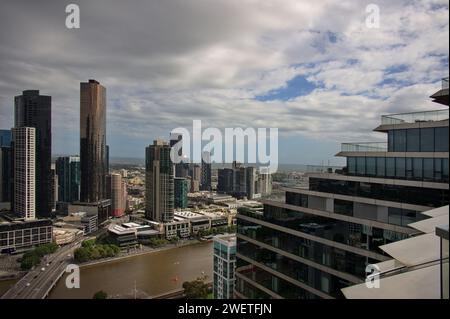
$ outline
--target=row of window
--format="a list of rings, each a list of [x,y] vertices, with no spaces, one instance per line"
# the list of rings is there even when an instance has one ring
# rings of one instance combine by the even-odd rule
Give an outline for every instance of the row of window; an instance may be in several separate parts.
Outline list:
[[[343,279],[317,269],[272,251],[258,246],[238,238],[237,244],[240,254],[256,262],[274,270],[295,280],[298,281],[327,294],[337,297],[342,296],[340,289],[351,285],[351,283]]]
[[[404,129],[388,131],[388,151],[391,152],[449,152],[449,126],[446,127],[426,128]]]
[[[337,248],[325,245],[315,241],[299,237],[245,220],[239,220],[237,233],[240,234],[276,248],[280,249],[288,253],[307,259],[317,263],[361,278],[365,278],[365,270],[367,258],[363,256]],[[377,261],[369,259],[369,263],[376,263]]]
[[[344,195],[361,197],[377,199],[389,201],[419,205],[433,207],[441,207],[449,204],[449,191],[444,189],[437,189],[418,187],[372,183],[317,178],[309,177],[309,189],[313,191]]]
[[[412,180],[443,182],[449,182],[449,158],[427,158],[393,157],[347,157],[347,170],[349,175],[382,177],[385,178],[394,178]]]
[[[355,205],[359,204],[352,201],[333,199],[333,212],[337,214],[379,221],[380,222],[404,226],[427,218],[419,212],[411,210],[390,207],[386,207],[386,212],[378,212],[378,208],[374,205],[364,204],[364,208],[360,208],[359,210],[355,210]],[[286,192],[286,203],[292,205],[308,208],[314,208],[309,206],[308,205],[308,195],[290,192]],[[369,214],[369,207],[371,213]]]
[[[249,213],[251,217],[258,218],[273,224],[277,225],[336,242],[355,247],[383,254],[384,253],[379,246],[407,238],[406,234],[374,227],[338,220],[291,210],[283,208],[265,204],[263,216],[252,215]],[[245,215],[245,212],[239,212]]]

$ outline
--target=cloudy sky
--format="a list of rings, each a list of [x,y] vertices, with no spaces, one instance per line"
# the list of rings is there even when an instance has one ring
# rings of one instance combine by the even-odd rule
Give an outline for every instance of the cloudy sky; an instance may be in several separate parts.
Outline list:
[[[378,124],[381,114],[441,108],[427,98],[439,88],[441,77],[448,76],[449,30],[448,0],[396,1],[258,0],[221,0],[37,1],[2,0],[0,8],[0,128],[10,128],[13,122],[13,97],[26,89],[39,89],[42,94],[53,96],[53,154],[77,154],[79,150],[79,82],[95,78],[107,88],[108,141],[112,156],[143,158],[145,146],[158,137],[168,138],[169,131],[176,127],[192,128],[192,119],[201,119],[204,127],[279,127],[279,148],[280,163],[318,164],[324,161],[338,162],[333,156],[338,150],[341,142],[383,140],[385,136],[370,131]],[[80,6],[80,29],[66,29],[65,24],[65,6],[72,2]],[[365,25],[367,4],[376,3],[380,10],[380,28],[369,28]]]

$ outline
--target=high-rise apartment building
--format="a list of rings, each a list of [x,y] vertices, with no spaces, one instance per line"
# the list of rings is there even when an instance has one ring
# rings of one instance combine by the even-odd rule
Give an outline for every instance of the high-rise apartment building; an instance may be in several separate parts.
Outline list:
[[[15,97],[14,124],[14,128],[27,127],[35,127],[36,151],[35,176],[36,180],[35,207],[37,216],[42,217],[48,217],[53,216],[52,196],[51,151],[52,140],[51,129],[51,96],[40,95],[38,90],[26,90],[20,95]]]
[[[177,208],[183,208],[181,209],[187,208],[188,204],[188,200],[187,196],[189,188],[189,181],[188,179],[179,177],[175,177],[174,180],[174,207]]]
[[[200,189],[206,191],[211,191],[212,187],[211,185],[212,181],[211,162],[210,153],[208,152],[203,152],[202,155],[201,168],[201,172]]]
[[[111,200],[111,215],[114,217],[119,217],[123,216],[126,208],[127,194],[125,181],[122,180],[122,176],[119,174],[113,173],[106,176],[106,197]]]
[[[213,273],[213,293],[214,299],[229,299],[233,298],[233,294],[235,278],[236,258],[236,235],[222,235],[213,237],[214,245],[213,262],[214,266]]]
[[[14,211],[26,220],[33,220],[36,216],[36,181],[35,170],[36,160],[35,156],[36,152],[36,129],[31,127],[12,128],[14,148],[14,154],[13,158],[14,164]]]
[[[190,170],[191,182],[190,191],[193,192],[198,192],[200,189],[201,169],[200,165],[191,163],[189,169]]]
[[[82,202],[97,202],[104,198],[104,193],[105,189],[104,184],[105,177],[108,168],[106,142],[106,89],[95,80],[88,80],[90,81],[80,83],[80,157],[81,181],[80,198]]]
[[[80,165],[80,160],[79,156],[66,156],[64,157],[60,157],[56,159],[55,164],[56,173],[58,177],[58,201],[63,202],[74,202],[80,200],[80,180],[81,176]]]
[[[162,222],[168,222],[173,220],[174,214],[174,187],[173,164],[171,160],[170,153],[171,147],[167,142],[160,140],[155,140],[154,143],[146,148],[146,196],[146,217],[152,220]]]
[[[381,247],[416,235],[418,231],[408,225],[429,218],[425,212],[433,208],[449,204],[449,152],[448,147],[449,109],[401,114],[382,115],[380,125],[374,130],[387,135],[387,143],[345,143],[337,156],[347,157],[347,167],[339,172],[309,173],[309,188],[285,188],[285,202],[265,200],[263,213],[241,208],[238,214],[237,254],[238,262],[235,293],[236,297],[261,298],[344,298],[341,289],[364,282],[366,275],[366,266],[387,261],[391,259]]]

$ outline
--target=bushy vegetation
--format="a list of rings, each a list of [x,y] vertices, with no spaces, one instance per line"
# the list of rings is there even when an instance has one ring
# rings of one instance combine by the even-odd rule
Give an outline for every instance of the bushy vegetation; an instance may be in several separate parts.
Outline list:
[[[93,295],[93,299],[107,299],[108,297],[107,293],[102,290],[101,290],[97,292]]]
[[[80,248],[76,249],[74,253],[74,257],[75,261],[80,263],[103,258],[113,257],[117,256],[120,252],[120,248],[118,246],[111,244],[101,244],[97,243],[95,239],[87,240],[83,241]]]
[[[22,256],[21,261],[21,269],[24,270],[28,270],[37,265],[41,262],[42,257],[49,254],[53,253],[58,249],[58,245],[55,243],[47,243],[49,244],[44,244],[39,246],[32,250],[28,251]]]
[[[140,240],[140,243],[144,245],[147,245],[153,248],[156,248],[164,246],[168,244],[168,242],[166,239],[158,238],[152,238],[148,239]]]
[[[221,234],[226,233],[235,233],[236,231],[236,226],[234,225],[230,225],[232,226],[215,227],[210,229],[211,230],[203,231],[199,231],[197,234],[198,237],[202,237],[204,236]]]
[[[210,292],[209,285],[204,282],[204,278],[197,278],[196,280],[188,282],[184,282],[182,286],[185,291],[185,298],[188,299],[207,299]]]

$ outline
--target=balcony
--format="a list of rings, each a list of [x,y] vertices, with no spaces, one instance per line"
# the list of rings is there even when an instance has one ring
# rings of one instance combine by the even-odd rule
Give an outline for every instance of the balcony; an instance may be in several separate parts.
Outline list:
[[[428,122],[441,121],[449,119],[449,109],[442,109],[444,110],[424,111],[420,112],[402,113],[396,114],[382,115],[381,120],[381,125],[393,125],[409,123]]]
[[[342,143],[341,146],[341,152],[387,152],[388,150],[387,142],[365,142],[363,143]]]

